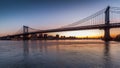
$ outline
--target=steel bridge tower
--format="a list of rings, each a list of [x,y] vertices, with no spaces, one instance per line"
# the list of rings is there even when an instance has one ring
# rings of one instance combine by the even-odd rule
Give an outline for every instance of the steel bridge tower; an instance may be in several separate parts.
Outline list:
[[[28,40],[30,38],[28,37],[29,33],[28,35],[29,27],[27,26],[23,26],[23,40]]]
[[[110,23],[110,6],[108,6],[105,11],[105,21],[104,34],[104,40],[106,41],[110,41],[111,40],[110,33],[110,25],[109,27]]]

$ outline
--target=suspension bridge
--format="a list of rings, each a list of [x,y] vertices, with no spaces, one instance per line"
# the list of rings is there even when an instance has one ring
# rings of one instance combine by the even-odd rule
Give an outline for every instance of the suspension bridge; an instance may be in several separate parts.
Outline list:
[[[38,35],[40,36],[44,33],[57,32],[68,31],[83,30],[90,30],[97,29],[104,30],[104,33],[103,40],[108,41],[110,41],[112,39],[110,35],[110,29],[113,28],[119,28],[120,26],[120,8],[118,7],[113,7],[107,6],[107,7],[97,12],[96,13],[89,16],[79,21],[75,22],[71,24],[66,25],[59,28],[53,29],[42,30],[36,29],[31,28],[27,26],[23,26],[22,29],[19,30],[15,33],[14,34],[0,37],[1,40],[4,40],[16,38],[23,38],[21,39],[26,40],[30,39],[27,37],[30,35],[34,37]],[[45,34],[44,36],[46,36]]]

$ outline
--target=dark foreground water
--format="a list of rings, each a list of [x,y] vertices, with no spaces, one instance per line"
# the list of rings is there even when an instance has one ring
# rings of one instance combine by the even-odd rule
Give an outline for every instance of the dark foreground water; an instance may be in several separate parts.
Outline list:
[[[120,43],[118,42],[105,42],[98,40],[60,40],[52,40],[50,41],[0,41],[0,68],[120,68]]]

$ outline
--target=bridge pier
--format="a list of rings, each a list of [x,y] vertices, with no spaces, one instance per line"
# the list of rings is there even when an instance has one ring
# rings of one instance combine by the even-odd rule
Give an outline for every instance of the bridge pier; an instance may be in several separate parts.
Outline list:
[[[110,41],[111,40],[110,33],[110,28],[108,27],[106,28],[104,28],[104,41]]]
[[[29,40],[29,38],[28,34],[23,34],[23,40]]]

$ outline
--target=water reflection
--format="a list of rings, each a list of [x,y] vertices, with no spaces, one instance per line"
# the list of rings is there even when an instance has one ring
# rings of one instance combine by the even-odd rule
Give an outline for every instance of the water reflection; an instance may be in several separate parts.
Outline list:
[[[24,41],[23,42],[23,54],[25,57],[28,56],[29,52],[29,48],[28,41],[26,40]]]
[[[60,40],[57,40],[56,45],[56,50],[58,54],[60,52],[59,41]]]
[[[36,60],[36,59],[33,60],[33,62],[35,62],[35,64],[38,64],[39,67],[44,67],[42,66],[43,64],[42,62],[45,62],[42,60],[40,64],[39,63],[36,63],[36,62],[40,62],[40,60],[39,59],[42,59],[42,57],[45,59],[47,59],[47,60],[45,60],[46,61],[46,66],[44,66],[45,68],[48,68],[47,65],[49,66],[49,64],[47,64],[47,62],[52,62],[53,60],[55,60],[55,62],[59,64],[59,63],[62,64],[63,63],[64,64],[65,64],[63,61],[60,60],[63,60],[64,58],[68,57],[67,55],[69,55],[69,57],[72,57],[73,55],[71,55],[72,53],[69,52],[74,52],[72,50],[67,50],[67,48],[71,48],[71,49],[78,49],[78,53],[79,53],[79,51],[83,48],[80,48],[80,50],[79,50],[79,48],[77,48],[77,46],[80,46],[78,44],[80,44],[80,45],[85,45],[83,47],[89,48],[89,46],[91,46],[91,44],[104,44],[104,51],[103,51],[103,66],[102,66],[103,68],[111,68],[112,65],[111,65],[111,57],[110,57],[110,45],[109,44],[110,44],[109,42],[104,42],[104,43],[101,42],[97,42],[95,43],[95,42],[89,42],[85,44],[89,44],[89,46],[86,47],[86,45],[84,44],[84,42],[81,43],[81,42],[70,42],[66,44],[67,43],[62,41],[62,43],[60,41],[57,40],[57,41],[55,41],[55,43],[54,42],[51,43],[51,42],[48,41],[23,41],[23,57],[25,57],[23,58],[23,66],[24,68],[30,68],[30,66],[33,66],[31,65],[33,63],[30,61],[31,59],[30,59],[30,55],[29,55],[32,51],[29,51],[31,47],[30,47],[30,45],[36,44],[32,47],[32,50],[34,49],[36,53],[38,49],[39,50],[39,53],[38,54],[40,54],[42,56],[41,58],[37,55],[32,57],[32,58],[35,58],[35,57],[38,56],[39,59]],[[60,45],[66,45],[67,48],[63,48],[64,46],[60,46]],[[73,47],[71,48],[71,45],[70,44],[74,44],[75,47]],[[62,54],[64,56],[61,58],[61,57],[59,57],[60,55],[59,54]],[[79,57],[77,57],[78,59],[82,59],[82,58],[78,58],[81,57],[82,55],[79,55]],[[86,55],[84,53],[80,52],[80,54]],[[64,49],[64,51],[61,51],[61,49]],[[75,58],[72,58],[73,60],[76,60]],[[64,53],[66,53],[67,55],[65,55]],[[51,56],[55,58],[51,58]],[[88,63],[89,63],[89,59],[88,59]],[[49,49],[53,48],[52,50]],[[48,60],[51,60],[51,61],[48,61]],[[75,45],[77,45],[76,47]],[[40,54],[41,52],[42,54]],[[77,54],[75,54],[77,56]],[[64,66],[63,68],[65,68]],[[90,51],[93,52],[93,51]],[[65,60],[68,61],[68,60]],[[29,44],[31,44],[29,45]],[[95,49],[93,48],[93,49]],[[53,54],[51,55],[51,54]],[[69,60],[70,61],[70,59]],[[79,62],[78,60],[77,60]],[[69,46],[68,46],[69,45]],[[53,50],[53,51],[52,51]],[[75,50],[76,51],[76,50]],[[68,52],[67,52],[68,51]],[[61,52],[61,53],[60,53]],[[75,52],[76,53],[76,52]],[[68,53],[69,53],[69,54]],[[64,55],[63,54],[64,54]],[[86,56],[85,56],[86,57]],[[52,59],[52,60],[51,59]],[[76,62],[76,61],[75,62]],[[62,62],[62,63],[61,62]]]
[[[110,51],[110,42],[105,42],[104,49],[104,65],[105,67],[103,68],[113,68],[110,66],[112,66],[111,62]]]
[[[37,45],[39,46],[39,52],[42,53],[43,51],[43,44],[39,41],[37,41]],[[41,44],[42,45],[39,44],[40,42]]]
[[[26,68],[30,68],[29,63],[28,64],[29,60],[29,47],[28,42],[29,41],[25,40],[23,42],[23,67]]]
[[[113,55],[111,55],[111,49],[113,49],[114,48],[109,45],[114,45],[110,42],[105,42],[97,41],[99,42],[89,41],[86,42],[82,41],[59,41],[61,40],[49,41],[50,40],[43,41],[37,40],[39,41],[23,41],[22,44],[23,49],[21,50],[23,51],[22,56],[24,57],[20,58],[23,60],[19,62],[20,64],[20,68],[114,68],[113,65],[114,62],[110,60],[113,60]]]
[[[45,40],[43,44],[44,44],[45,52],[46,53],[48,53],[48,47],[46,47],[50,45],[48,44],[47,46],[47,40]]]
[[[106,42],[99,40],[98,41],[94,40],[58,40],[45,40],[47,41],[41,40],[36,40],[34,41],[0,41],[0,68],[120,68],[120,42],[113,42],[115,41]]]

